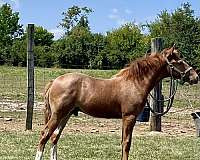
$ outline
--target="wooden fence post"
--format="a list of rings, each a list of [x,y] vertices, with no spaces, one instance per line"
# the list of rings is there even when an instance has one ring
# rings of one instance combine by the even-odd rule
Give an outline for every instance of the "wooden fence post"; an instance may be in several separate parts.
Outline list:
[[[156,115],[152,113],[151,113],[150,130],[153,131],[161,131],[161,116]],[[154,38],[152,39],[151,40],[151,52],[160,52],[163,48],[163,39],[161,38]],[[155,99],[158,100],[162,99],[162,81],[160,81],[154,88],[152,91],[152,94]],[[150,106],[153,108],[155,112],[159,112],[159,114],[162,110],[162,102],[160,102],[156,101],[151,98],[150,101],[151,103],[149,104],[153,106]]]
[[[34,24],[28,24],[28,28],[27,47],[27,87],[28,91],[27,100],[27,108],[26,125],[26,130],[32,130],[32,120],[33,116],[34,98],[34,55],[33,51],[34,41]]]

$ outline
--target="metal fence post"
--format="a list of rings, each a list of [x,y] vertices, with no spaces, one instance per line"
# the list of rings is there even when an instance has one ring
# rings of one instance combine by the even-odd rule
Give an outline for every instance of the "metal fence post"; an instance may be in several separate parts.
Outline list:
[[[153,114],[154,113],[151,113],[150,130],[153,131],[161,131],[161,116]],[[160,52],[163,48],[163,39],[161,38],[154,38],[152,39],[151,40],[151,52]],[[152,95],[154,96],[156,100],[160,100],[162,97],[162,81],[160,81],[154,88],[152,91]],[[156,101],[152,99],[150,100],[151,102],[152,108],[153,108],[155,112],[159,112],[159,114],[162,110],[162,106],[161,102]]]
[[[33,51],[34,41],[34,24],[28,24],[28,29],[27,36],[28,34],[27,41],[27,87],[28,91],[27,96],[27,107],[26,124],[26,130],[32,130],[32,120],[33,116],[34,98],[34,55]]]

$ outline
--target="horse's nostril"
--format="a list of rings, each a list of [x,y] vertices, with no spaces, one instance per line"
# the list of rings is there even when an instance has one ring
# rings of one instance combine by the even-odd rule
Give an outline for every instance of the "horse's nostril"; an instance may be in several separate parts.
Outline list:
[[[193,79],[190,79],[189,83],[192,84],[197,84],[199,80],[199,77],[197,77]]]
[[[199,80],[199,77],[197,75],[196,79],[193,80],[193,84],[197,84]]]

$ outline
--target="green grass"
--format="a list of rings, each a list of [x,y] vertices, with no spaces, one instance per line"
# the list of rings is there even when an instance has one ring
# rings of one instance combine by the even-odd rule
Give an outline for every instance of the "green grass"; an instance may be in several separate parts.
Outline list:
[[[26,96],[27,90],[27,81],[26,68],[20,67],[16,67],[0,66],[0,99],[15,100],[22,102],[26,102],[27,94]],[[49,80],[54,79],[60,75],[71,72],[78,72],[87,74],[91,76],[105,78],[109,78],[113,75],[117,73],[117,70],[104,70],[72,69],[68,69],[48,68],[35,68],[35,84],[36,92],[35,97],[36,101],[42,101],[42,95],[44,88],[45,85]],[[175,98],[174,105],[175,107],[179,108],[190,107],[191,105],[195,108],[199,108],[200,104],[200,101],[197,101],[200,97],[199,91],[200,87],[200,83],[199,85],[187,86],[189,85],[178,86],[178,90]],[[167,97],[168,93],[168,81],[167,83],[166,80],[163,83],[163,91],[165,96]]]
[[[27,97],[26,98],[27,88],[27,73],[26,68],[22,67],[16,67],[0,66],[0,99],[15,100],[22,101],[20,102],[25,102]],[[117,72],[116,70],[90,70],[84,69],[86,70],[76,69],[67,69],[47,68],[35,68],[35,86],[36,90],[35,99],[41,101],[42,99],[41,93],[43,93],[44,87],[46,83],[52,79],[54,79],[59,76],[66,73],[74,72],[78,72],[87,74],[91,76],[98,77],[109,78]]]
[[[32,132],[24,132],[22,128],[25,128],[25,112],[0,112],[0,123],[3,127],[0,126],[0,159],[5,160],[11,160],[20,159],[25,160],[34,159],[36,149],[36,145],[38,142],[40,126],[42,122],[42,114],[39,112],[34,112],[34,117],[33,122],[37,129]],[[59,142],[59,148],[58,152],[60,160],[113,160],[120,159],[121,153],[121,138],[119,134],[111,133],[113,134],[91,133],[64,133]],[[143,160],[147,159],[150,160],[198,160],[200,156],[199,149],[200,151],[200,140],[194,137],[182,136],[137,136],[133,138],[133,143],[130,154],[130,159]],[[184,114],[169,113],[162,119],[173,124],[177,123],[179,127],[182,122],[185,126],[190,128],[193,121],[187,110],[190,109],[190,111],[198,109],[200,105],[200,95],[199,93],[200,85],[195,85],[191,86],[186,85],[182,86],[179,86],[172,109],[181,109]],[[11,101],[26,102],[26,91],[27,93],[26,84],[26,68],[20,67],[14,67],[0,66],[0,99],[6,99]],[[49,80],[53,79],[62,74],[70,72],[81,72],[96,77],[109,78],[117,72],[116,70],[109,70],[105,71],[101,70],[93,70],[61,69],[51,68],[53,69],[36,68],[35,71],[36,101],[42,101],[41,93],[43,92],[44,86]],[[69,122],[69,125],[74,125],[76,126],[81,124],[85,127],[97,126],[102,124],[98,121],[87,117],[73,117],[73,120]],[[49,151],[50,145],[48,143],[44,159],[49,159]],[[167,82],[164,81],[163,89],[167,96]],[[11,117],[13,120],[10,122],[4,122],[3,118]],[[113,125],[120,123],[117,121],[112,121]]]
[[[133,141],[130,153],[130,159],[141,160],[199,160],[200,154],[200,139],[189,137],[175,137],[153,136],[135,136]],[[86,134],[66,134],[62,136],[59,142],[58,155],[60,160],[65,160],[67,159],[72,160],[113,160],[120,159],[121,153],[120,137],[118,135],[100,134],[93,134],[90,133]],[[38,132],[24,132],[20,133],[4,132],[0,132],[0,149],[1,147],[0,156],[0,160],[29,160],[34,159],[35,154],[36,150],[36,144],[38,140]],[[49,159],[49,152],[50,144],[47,144],[45,152],[44,159]]]

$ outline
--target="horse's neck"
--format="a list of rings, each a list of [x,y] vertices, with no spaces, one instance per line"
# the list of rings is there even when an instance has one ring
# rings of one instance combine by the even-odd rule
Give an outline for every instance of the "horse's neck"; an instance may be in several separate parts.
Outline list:
[[[164,78],[169,76],[167,72],[166,66],[167,67],[165,63],[164,64],[164,59],[160,59],[163,60],[158,65],[156,69],[157,70],[151,70],[150,69],[149,74],[145,75],[144,81],[142,85],[144,87],[145,85],[145,90],[148,92],[150,92],[159,81]]]

